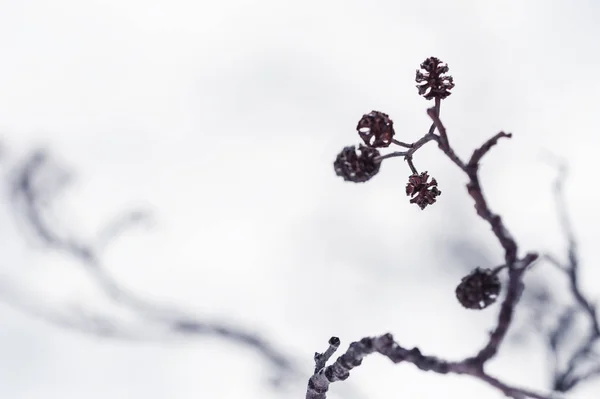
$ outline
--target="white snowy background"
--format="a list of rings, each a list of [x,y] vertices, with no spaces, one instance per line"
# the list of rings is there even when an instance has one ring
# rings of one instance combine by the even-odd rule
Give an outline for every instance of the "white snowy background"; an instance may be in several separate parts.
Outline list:
[[[401,159],[386,160],[378,177],[363,185],[345,183],[333,173],[332,161],[343,146],[358,143],[355,127],[360,115],[374,109],[391,114],[399,140],[410,142],[420,137],[431,124],[424,110],[432,104],[416,94],[414,70],[429,55],[447,61],[457,86],[440,111],[452,143],[463,158],[500,129],[514,133],[514,139],[501,141],[486,157],[481,170],[483,187],[492,208],[500,213],[524,250],[553,250],[562,257],[564,247],[550,190],[556,170],[542,158],[546,150],[567,158],[570,168],[567,198],[580,245],[583,289],[593,298],[599,295],[596,239],[600,234],[597,179],[599,138],[597,116],[600,61],[600,3],[593,1],[334,1],[328,0],[280,1],[2,0],[0,4],[0,125],[3,178],[31,149],[42,145],[75,173],[75,184],[60,198],[58,210],[62,226],[82,237],[90,237],[115,214],[131,207],[150,210],[156,217],[150,230],[132,230],[107,249],[105,260],[111,272],[137,294],[184,308],[200,317],[215,318],[258,331],[299,362],[309,378],[313,352],[324,350],[331,334],[342,338],[342,347],[364,336],[392,332],[401,344],[449,359],[459,359],[479,349],[496,321],[497,305],[483,312],[465,311],[454,299],[454,286],[470,267],[500,265],[503,255],[487,224],[478,219],[464,187],[465,176],[431,143],[415,155],[417,168],[431,172],[443,193],[437,204],[423,211],[409,203],[403,191],[409,170]],[[168,343],[142,343],[105,340],[56,327],[0,303],[0,397],[12,399],[70,398],[302,398],[305,388],[303,381],[283,394],[268,387],[269,365],[252,351],[219,339],[184,339]],[[75,261],[31,246],[15,223],[9,203],[3,204],[0,222],[2,245],[0,273],[1,290],[47,305],[116,313]],[[386,359],[373,355],[344,382],[331,385],[332,396],[350,385],[369,398],[502,398],[501,394],[473,378],[425,373],[408,364],[393,365]],[[548,386],[548,365],[540,343],[507,345],[490,365],[490,371],[512,383],[543,390]],[[489,265],[457,265],[446,248],[453,242],[472,242],[488,255]],[[600,388],[598,381],[573,390],[572,398],[596,398]]]

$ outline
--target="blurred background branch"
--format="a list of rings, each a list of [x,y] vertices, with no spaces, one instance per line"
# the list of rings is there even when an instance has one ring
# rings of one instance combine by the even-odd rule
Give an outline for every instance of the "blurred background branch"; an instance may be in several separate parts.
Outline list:
[[[179,337],[194,337],[213,336],[235,344],[247,347],[259,353],[270,366],[272,383],[280,384],[300,377],[291,356],[258,332],[235,324],[212,321],[208,318],[200,318],[187,311],[143,298],[130,291],[125,285],[114,278],[104,264],[102,252],[112,242],[129,229],[135,228],[151,220],[152,216],[149,212],[138,209],[122,212],[105,226],[96,237],[88,242],[67,232],[61,220],[53,220],[53,204],[60,193],[67,188],[72,180],[69,172],[55,163],[47,150],[37,149],[29,154],[12,172],[11,187],[11,203],[16,220],[48,250],[57,252],[76,261],[77,265],[85,271],[111,302],[134,313],[136,320],[127,322],[107,313],[100,313],[86,310],[84,303],[78,308],[57,308],[24,296],[15,288],[4,282],[1,286],[1,298],[9,305],[52,324],[105,338],[111,338],[135,341],[165,341]]]

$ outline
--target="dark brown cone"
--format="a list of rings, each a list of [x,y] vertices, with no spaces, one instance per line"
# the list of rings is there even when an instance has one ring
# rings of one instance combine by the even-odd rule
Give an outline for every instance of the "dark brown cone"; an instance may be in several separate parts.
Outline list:
[[[393,127],[393,122],[387,114],[377,111],[373,111],[368,114],[363,115],[356,128],[361,138],[367,146],[375,148],[387,147],[390,145],[395,134]]]
[[[421,69],[416,71],[416,82],[420,84],[417,85],[419,95],[421,95],[430,100],[434,98],[444,99],[451,94],[450,90],[455,87],[452,76],[445,75],[449,70],[448,66],[436,57],[431,57],[427,59],[420,65]]]
[[[441,195],[441,191],[437,188],[437,181],[433,178],[430,183],[426,182],[429,178],[427,170],[419,175],[413,175],[409,176],[409,181],[406,187],[406,195],[412,197],[409,203],[416,203],[422,210],[426,207],[436,202],[436,197]]]
[[[334,163],[334,168],[337,175],[343,177],[345,181],[349,181],[358,183],[368,181],[379,172],[380,167],[380,163],[374,159],[380,155],[378,150],[360,144],[358,150],[353,146],[347,146],[339,153]]]
[[[494,271],[490,269],[483,269],[478,267],[462,279],[460,284],[456,287],[456,296],[459,301],[465,308],[481,310],[487,307],[495,302],[500,292],[501,286],[500,280]]]

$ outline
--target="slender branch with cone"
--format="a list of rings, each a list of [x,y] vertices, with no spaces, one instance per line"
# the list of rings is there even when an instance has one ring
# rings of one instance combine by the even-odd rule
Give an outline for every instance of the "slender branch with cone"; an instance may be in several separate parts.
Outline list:
[[[384,112],[372,111],[361,118],[356,129],[363,142],[357,152],[354,146],[345,148],[337,157],[334,163],[335,173],[346,181],[363,183],[373,178],[380,170],[379,163],[403,156],[411,171],[405,191],[410,198],[409,203],[415,203],[422,211],[435,204],[441,194],[437,180],[430,177],[427,171],[419,172],[413,161],[417,151],[429,142],[436,142],[439,148],[468,178],[466,189],[473,201],[477,214],[488,223],[504,252],[505,264],[492,268],[475,267],[456,287],[456,298],[464,308],[479,310],[487,308],[496,302],[502,288],[498,275],[505,271],[508,276],[504,289],[506,293],[501,304],[495,328],[491,332],[488,342],[473,355],[459,361],[450,361],[423,354],[418,348],[406,349],[394,340],[391,334],[365,338],[351,344],[348,350],[329,366],[325,364],[340,344],[338,337],[331,337],[327,355],[316,353],[317,365],[314,374],[309,378],[306,399],[325,399],[330,384],[348,378],[350,370],[360,365],[363,357],[375,352],[387,357],[395,363],[408,362],[422,370],[445,374],[450,373],[470,375],[481,380],[510,397],[517,399],[533,398],[540,399],[557,398],[549,393],[542,393],[509,385],[485,372],[485,364],[496,355],[501,348],[513,319],[514,313],[524,288],[523,277],[539,257],[537,253],[531,252],[519,257],[517,243],[505,225],[501,217],[490,209],[479,178],[479,162],[501,138],[511,138],[512,134],[503,132],[497,133],[474,150],[467,162],[463,161],[452,148],[446,129],[440,119],[441,102],[449,97],[455,85],[447,65],[437,58],[431,56],[422,63],[416,73],[418,94],[429,100],[434,100],[434,106],[426,111],[433,121],[427,133],[415,142],[406,143],[396,140],[392,119]],[[393,145],[401,147],[405,149],[381,155],[378,150]]]

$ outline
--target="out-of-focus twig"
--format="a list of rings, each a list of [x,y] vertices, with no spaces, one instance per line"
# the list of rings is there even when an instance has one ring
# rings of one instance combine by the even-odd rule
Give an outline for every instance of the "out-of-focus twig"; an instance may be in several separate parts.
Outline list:
[[[583,363],[590,360],[594,353],[594,346],[600,342],[600,323],[598,318],[596,305],[587,298],[581,289],[580,282],[579,268],[580,264],[576,238],[567,210],[564,186],[567,176],[567,168],[564,162],[558,161],[558,173],[554,184],[553,191],[561,230],[564,234],[567,245],[567,262],[561,262],[554,254],[545,254],[543,258],[563,272],[568,279],[570,291],[576,305],[560,318],[555,329],[549,333],[549,349],[555,361],[553,383],[555,391],[567,392],[581,382],[596,377],[600,377],[600,360],[596,359],[597,364],[584,371],[580,371]],[[575,351],[568,356],[565,368],[561,371],[557,361],[560,355],[558,345],[553,344],[574,322],[575,313],[583,315],[587,318],[588,327],[587,335],[577,347]]]
[[[21,222],[49,249],[59,252],[75,260],[95,282],[105,296],[117,305],[132,310],[141,322],[132,328],[121,321],[105,316],[83,316],[46,307],[43,308],[22,300],[17,300],[15,295],[7,295],[4,289],[4,300],[13,306],[45,320],[53,324],[100,336],[132,340],[163,338],[169,334],[192,336],[214,336],[253,349],[273,366],[275,380],[281,382],[290,377],[298,377],[299,373],[291,358],[261,335],[243,328],[215,321],[203,320],[177,308],[153,302],[136,295],[116,280],[105,267],[102,260],[102,249],[108,242],[126,229],[146,219],[146,214],[136,211],[125,213],[115,223],[111,224],[95,242],[89,242],[58,233],[55,226],[47,222],[47,201],[66,185],[62,182],[60,186],[50,184],[48,179],[40,179],[48,160],[48,154],[42,150],[34,151],[15,171],[12,187],[12,202],[15,208],[14,215],[21,218]],[[43,199],[40,193],[40,185],[45,185]],[[153,334],[149,332],[150,328],[158,329],[159,333]]]

